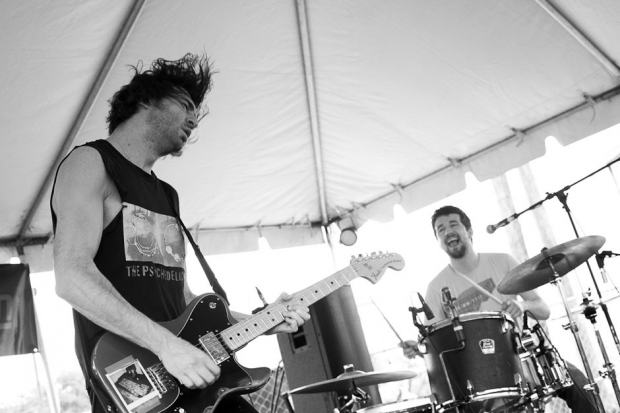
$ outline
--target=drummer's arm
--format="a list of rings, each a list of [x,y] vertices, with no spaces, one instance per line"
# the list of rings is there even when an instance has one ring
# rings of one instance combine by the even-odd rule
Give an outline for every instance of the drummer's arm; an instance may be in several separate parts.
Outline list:
[[[515,319],[521,317],[525,311],[529,311],[539,320],[545,320],[549,318],[550,314],[550,309],[546,302],[545,302],[535,289],[519,294],[524,301],[519,301],[512,299],[505,300],[501,308],[508,313]]]
[[[519,294],[523,299],[524,307],[523,312],[528,311],[532,313],[538,320],[547,320],[550,315],[550,309],[547,303],[540,296],[536,290],[532,290]]]

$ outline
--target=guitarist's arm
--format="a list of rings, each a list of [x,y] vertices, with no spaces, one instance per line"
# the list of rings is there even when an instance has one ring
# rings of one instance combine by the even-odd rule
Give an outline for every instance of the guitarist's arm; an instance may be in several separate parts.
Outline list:
[[[156,354],[162,361],[166,369],[186,386],[203,388],[215,381],[220,374],[220,370],[210,357],[186,341],[179,338],[138,311],[125,300],[98,270],[93,261],[99,246],[103,229],[119,212],[122,207],[117,189],[105,171],[100,155],[93,148],[78,148],[66,159],[59,171],[52,201],[57,220],[54,248],[54,256],[57,294],[79,312],[103,328],[132,341]]]

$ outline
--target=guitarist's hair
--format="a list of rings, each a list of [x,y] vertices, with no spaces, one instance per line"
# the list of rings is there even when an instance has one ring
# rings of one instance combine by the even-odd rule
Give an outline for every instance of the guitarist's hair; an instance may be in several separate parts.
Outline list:
[[[172,98],[182,95],[183,91],[187,92],[198,111],[197,117],[199,120],[207,114],[208,110],[203,102],[206,95],[212,88],[212,67],[206,54],[201,56],[188,53],[179,60],[170,61],[160,58],[154,61],[149,69],[142,71],[142,61],[135,66],[130,66],[134,73],[133,77],[130,82],[117,91],[109,101],[110,107],[109,113],[107,118],[109,135],[112,134],[118,125],[130,118],[137,112],[141,104],[158,105],[164,98]]]

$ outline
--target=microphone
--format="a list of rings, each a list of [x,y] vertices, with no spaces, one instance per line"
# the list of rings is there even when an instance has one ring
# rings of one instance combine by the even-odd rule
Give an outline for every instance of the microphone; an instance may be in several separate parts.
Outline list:
[[[529,330],[528,323],[527,311],[523,313],[523,330]]]
[[[445,305],[451,308],[453,307],[452,299],[451,294],[449,287],[446,286],[442,288],[442,300]]]
[[[505,219],[501,220],[501,221],[494,225],[488,225],[486,229],[486,230],[489,234],[493,234],[497,229],[505,226],[516,219],[517,216],[518,215],[514,214],[509,217]]]
[[[434,314],[428,305],[423,298],[420,293],[417,293],[420,301],[421,302],[423,311],[427,320],[431,320],[435,317]]]
[[[449,307],[451,314],[451,320],[454,332],[458,341],[459,341],[463,347],[465,343],[465,337],[462,325],[456,313],[456,309],[448,286],[442,288],[442,295],[444,303]]]
[[[600,253],[596,253],[595,255],[596,261],[601,273],[604,284],[608,282],[606,270],[604,268],[604,261],[605,257],[611,257],[620,255],[620,254],[614,253],[611,251],[603,251]]]

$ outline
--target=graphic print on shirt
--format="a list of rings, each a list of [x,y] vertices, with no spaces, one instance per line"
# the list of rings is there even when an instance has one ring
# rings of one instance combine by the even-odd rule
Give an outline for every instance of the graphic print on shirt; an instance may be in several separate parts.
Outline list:
[[[150,262],[167,267],[185,267],[185,254],[184,237],[175,217],[156,213],[124,201],[123,209],[124,243],[126,261]]]
[[[459,294],[455,302],[456,309],[458,314],[461,314],[480,311],[481,304],[490,299],[474,287],[472,287]],[[490,293],[496,288],[495,282],[490,278],[478,283],[479,285]]]

